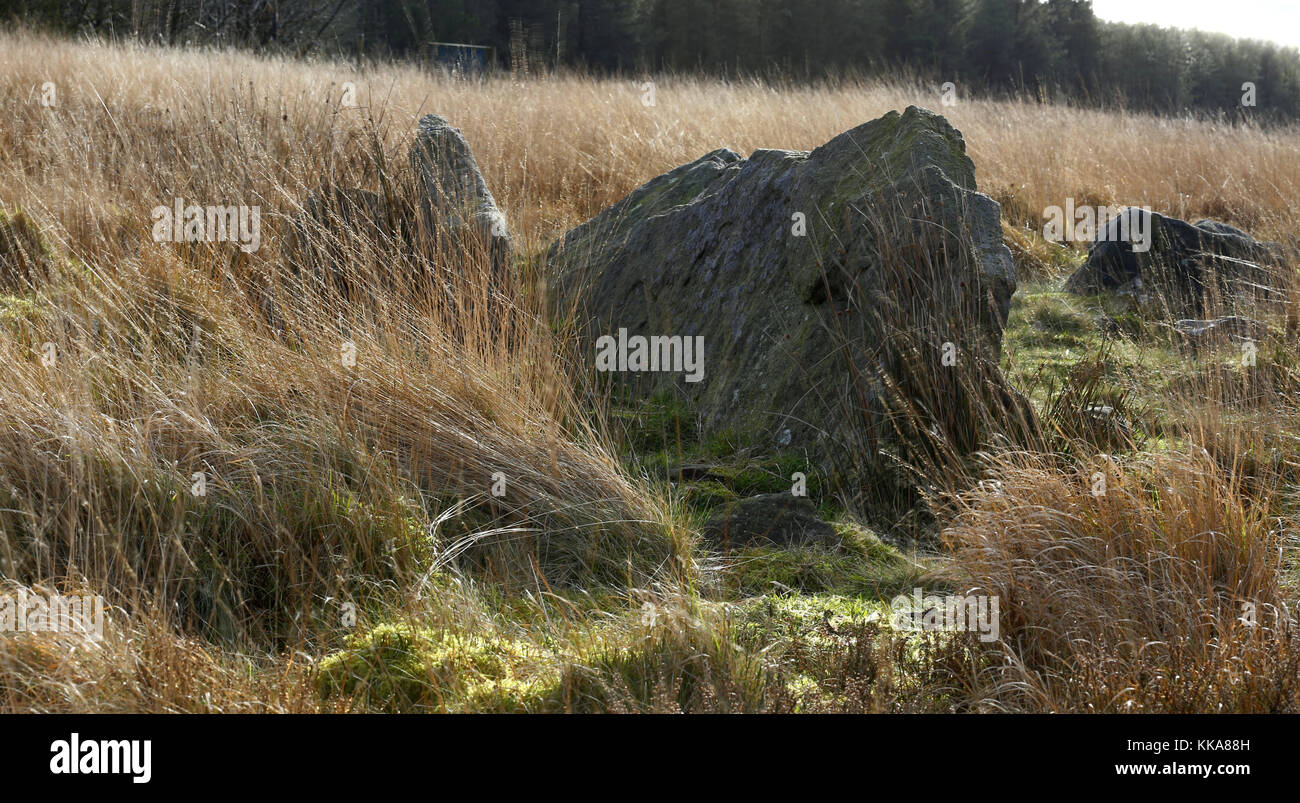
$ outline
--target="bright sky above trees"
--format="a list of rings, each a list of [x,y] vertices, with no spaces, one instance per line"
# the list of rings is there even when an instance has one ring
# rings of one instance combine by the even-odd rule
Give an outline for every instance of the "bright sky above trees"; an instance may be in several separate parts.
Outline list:
[[[1203,31],[1224,33],[1236,37],[1266,40],[1300,48],[1300,3],[1296,0],[1155,0],[1093,0],[1094,14],[1104,20],[1131,23],[1154,23],[1166,27],[1198,28]]]

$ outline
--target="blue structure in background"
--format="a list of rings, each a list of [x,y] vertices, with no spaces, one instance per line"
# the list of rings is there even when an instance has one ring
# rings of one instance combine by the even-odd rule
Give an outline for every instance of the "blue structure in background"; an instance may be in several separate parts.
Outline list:
[[[485,74],[493,65],[493,48],[489,47],[462,44],[434,42],[428,44],[430,57],[434,64],[445,67],[455,72],[470,74]]]

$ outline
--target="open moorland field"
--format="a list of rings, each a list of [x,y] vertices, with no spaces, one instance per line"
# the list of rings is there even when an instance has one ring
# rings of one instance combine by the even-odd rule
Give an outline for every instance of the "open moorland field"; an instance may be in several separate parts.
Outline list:
[[[1300,225],[1300,131],[1007,100],[941,100],[938,88],[845,80],[810,88],[655,76],[651,106],[641,82],[571,75],[463,80],[415,69],[68,41],[14,32],[0,34],[0,570],[6,594],[101,594],[109,608],[102,641],[67,633],[0,633],[0,710],[13,712],[668,711],[883,712],[1264,712],[1300,710],[1295,519],[1300,448],[1300,322],[1293,260],[1273,267],[1267,304],[1220,300],[1200,317],[1246,315],[1260,327],[1251,339],[1188,340],[1131,297],[1067,294],[1063,286],[1088,246],[1043,239],[1044,210],[1065,204],[1145,207],[1186,221],[1213,217],[1262,239],[1295,244]],[[720,147],[812,150],[846,130],[912,104],[937,110],[962,133],[981,189],[997,200],[1019,279],[998,358],[1009,383],[1030,402],[1035,425],[988,436],[975,451],[938,446],[896,456],[921,476],[906,504],[835,483],[796,450],[757,450],[742,436],[700,436],[695,411],[672,394],[626,399],[594,372],[590,339],[547,305],[549,244],[651,179]],[[488,254],[458,253],[436,292],[417,292],[400,280],[409,258],[362,239],[343,239],[331,283],[296,267],[297,219],[321,187],[360,187],[399,196],[415,170],[407,155],[420,117],[433,112],[463,132],[514,235],[515,254],[502,282]],[[835,542],[714,548],[701,534],[711,517],[744,497],[788,491],[797,471]],[[186,203],[259,206],[259,244],[156,242],[154,208]],[[998,633],[901,628],[890,600],[915,592],[997,597]]]

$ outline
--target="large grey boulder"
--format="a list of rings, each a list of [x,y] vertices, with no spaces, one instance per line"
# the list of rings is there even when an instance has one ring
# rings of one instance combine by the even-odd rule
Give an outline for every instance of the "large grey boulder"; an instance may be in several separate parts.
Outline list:
[[[1202,220],[1194,224],[1137,207],[1127,207],[1119,210],[1099,231],[1086,260],[1067,280],[1066,291],[1086,296],[1103,292],[1121,292],[1165,305],[1172,313],[1196,315],[1203,311],[1208,293],[1229,301],[1245,297],[1269,297],[1274,269],[1286,258],[1282,245],[1260,242],[1242,230],[1221,222]]]
[[[877,463],[876,449],[899,430],[896,417],[904,409],[915,414],[905,426],[942,430],[964,427],[971,387],[1009,396],[995,364],[1015,282],[1012,258],[1001,237],[999,205],[976,190],[975,172],[959,131],[931,111],[909,107],[843,133],[812,152],[758,149],[747,159],[722,148],[658,177],[554,243],[547,256],[556,315],[576,317],[595,349],[614,335],[634,346],[634,336],[703,338],[702,377],[676,370],[614,373],[634,395],[647,395],[675,388],[698,407],[702,434],[731,430],[774,448],[805,451],[825,464]],[[660,341],[665,363],[672,342]]]

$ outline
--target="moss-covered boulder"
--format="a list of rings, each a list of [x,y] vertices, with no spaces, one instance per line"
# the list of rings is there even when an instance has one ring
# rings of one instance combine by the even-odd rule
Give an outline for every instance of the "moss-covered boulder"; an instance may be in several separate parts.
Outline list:
[[[588,356],[634,394],[648,396],[671,389],[689,399],[703,435],[727,431],[741,432],[774,449],[797,450],[828,468],[875,461],[881,444],[898,433],[897,414],[914,417],[913,430],[924,433],[965,426],[977,417],[963,408],[980,401],[960,388],[998,395],[1006,389],[995,363],[1015,281],[1011,255],[1002,240],[998,203],[976,191],[975,171],[960,133],[937,114],[911,106],[843,133],[812,152],[757,150],[747,159],[722,148],[666,173],[565,235],[548,250],[549,285],[556,315],[575,320],[591,338]],[[639,360],[636,337],[647,337],[649,360]],[[960,438],[968,448],[979,438],[967,431]],[[684,349],[700,343],[703,360]]]

